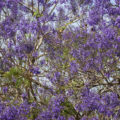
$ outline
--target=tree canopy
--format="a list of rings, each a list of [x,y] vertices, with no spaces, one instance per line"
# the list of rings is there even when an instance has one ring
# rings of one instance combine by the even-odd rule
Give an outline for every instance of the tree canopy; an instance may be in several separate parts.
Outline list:
[[[120,118],[120,1],[118,0],[0,0],[0,74],[0,120],[119,120]]]

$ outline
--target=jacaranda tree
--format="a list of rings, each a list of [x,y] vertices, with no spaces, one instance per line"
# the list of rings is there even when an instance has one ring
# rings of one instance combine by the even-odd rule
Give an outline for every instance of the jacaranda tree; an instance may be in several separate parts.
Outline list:
[[[120,1],[118,0],[0,0],[0,120],[120,120]]]

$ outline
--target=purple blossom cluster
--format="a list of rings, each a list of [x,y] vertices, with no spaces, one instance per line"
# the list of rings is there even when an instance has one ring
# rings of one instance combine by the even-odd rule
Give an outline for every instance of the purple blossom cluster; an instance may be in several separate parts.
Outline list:
[[[88,88],[84,88],[82,93],[81,96],[82,102],[77,104],[76,105],[76,110],[80,111],[78,112],[84,112],[82,111],[89,113],[87,114],[92,114],[92,111],[94,115],[97,119],[99,115],[99,114],[103,114],[103,116],[106,116],[114,118],[112,119],[117,119],[119,115],[119,111],[120,101],[118,95],[115,93],[108,93],[101,95],[98,94],[94,92],[91,92]],[[106,117],[104,117],[105,120]]]
[[[0,74],[0,120],[119,120],[120,118],[120,4],[119,0],[42,0],[0,0]]]
[[[10,105],[10,102],[3,102],[5,103],[1,102],[0,105],[0,119],[3,120],[29,120],[27,119],[31,117],[30,113],[31,111],[35,106],[32,106],[32,103],[31,105],[26,102],[24,102],[19,105],[15,104],[17,105]]]

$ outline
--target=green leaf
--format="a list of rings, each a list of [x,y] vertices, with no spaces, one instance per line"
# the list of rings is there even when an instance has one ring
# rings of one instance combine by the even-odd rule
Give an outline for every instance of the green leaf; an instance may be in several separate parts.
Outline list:
[[[40,14],[39,11],[40,10],[36,10],[33,14],[33,16],[38,17],[42,17],[43,15],[44,14]]]
[[[15,87],[18,88],[23,84],[23,82],[24,78],[22,76],[21,78],[21,73],[22,75],[23,71],[17,67],[12,67],[9,71],[5,72],[4,77],[8,79],[10,83],[12,81],[13,77],[16,79]],[[27,82],[27,84],[28,84],[28,83]]]
[[[25,87],[29,87],[30,85],[30,83],[28,79],[24,79],[24,85]]]
[[[25,34],[26,39],[27,38],[30,38],[31,36],[31,34],[29,33],[27,34]]]
[[[40,110],[36,108],[32,108],[30,112],[30,116],[27,117],[31,120],[33,120],[37,117]]]
[[[22,86],[23,80],[22,78],[19,79],[17,79],[16,82],[15,86],[16,88],[20,88],[21,84]]]
[[[12,76],[10,72],[9,71],[4,73],[4,77],[9,79],[10,81],[12,78]]]
[[[64,106],[64,109],[61,114],[67,116],[71,115],[75,115],[77,113],[73,106],[73,104],[71,103],[67,100],[60,105]]]
[[[16,77],[18,77],[22,72],[22,70],[16,67],[12,67],[9,71],[10,74]]]

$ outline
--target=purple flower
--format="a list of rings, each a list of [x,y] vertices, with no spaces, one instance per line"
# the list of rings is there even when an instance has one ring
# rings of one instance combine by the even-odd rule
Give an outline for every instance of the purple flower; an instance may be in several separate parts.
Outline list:
[[[92,117],[94,118],[90,118],[89,120],[100,120],[96,117]]]
[[[61,73],[59,72],[55,72],[53,78],[51,78],[51,82],[54,83],[58,82],[60,79]]]
[[[22,96],[23,99],[26,99],[27,98],[27,94],[25,93],[23,93]]]
[[[109,14],[112,15],[120,15],[120,11],[119,8],[110,8],[109,10]]]
[[[69,120],[74,120],[76,119],[72,116],[67,119]]]
[[[71,62],[70,63],[70,72],[72,73],[76,73],[78,70],[78,65],[75,60]]]
[[[64,116],[60,116],[56,119],[59,120],[66,120]]]
[[[83,116],[81,120],[87,120],[87,117],[85,115],[84,118]]]
[[[41,60],[40,62],[41,66],[45,64],[45,60]]]
[[[67,92],[67,93],[68,96],[72,96],[74,94],[74,90],[73,89],[69,89]]]
[[[77,4],[75,0],[70,0],[70,3],[73,14],[76,15],[78,10],[78,8]]]
[[[34,48],[35,47],[31,44],[25,43],[27,44],[23,44],[23,50],[28,54],[32,52]]]
[[[3,92],[4,94],[8,92],[8,87],[3,87]]]
[[[34,74],[40,74],[39,67],[34,67],[30,68],[30,71]]]
[[[120,29],[120,17],[119,15],[116,19],[115,25],[119,27]]]
[[[38,57],[38,52],[35,52],[31,55],[34,57]]]

